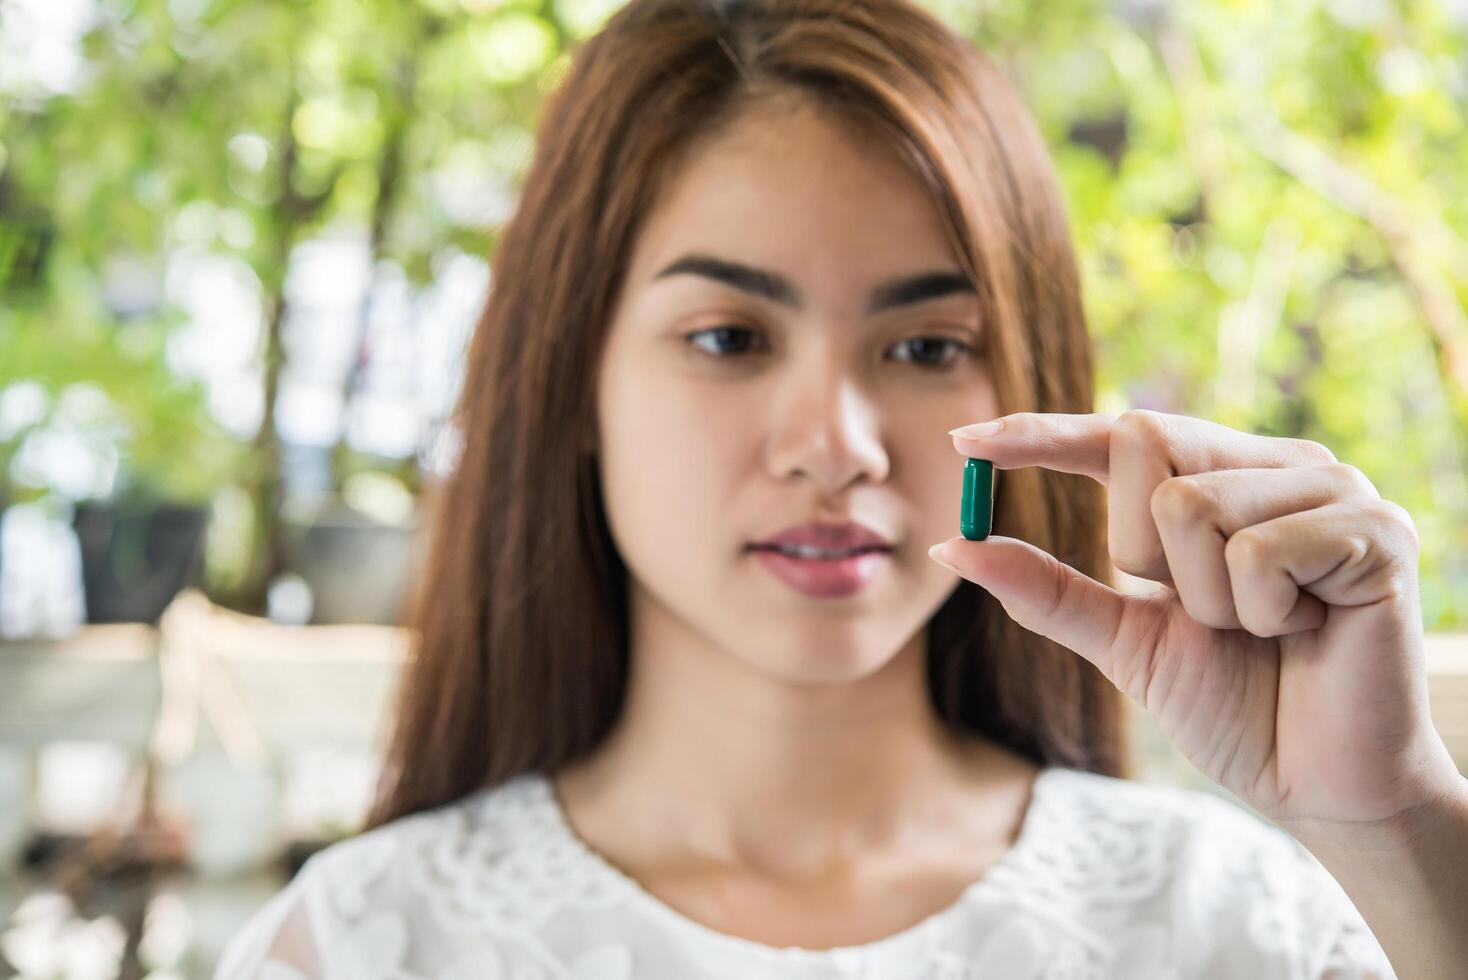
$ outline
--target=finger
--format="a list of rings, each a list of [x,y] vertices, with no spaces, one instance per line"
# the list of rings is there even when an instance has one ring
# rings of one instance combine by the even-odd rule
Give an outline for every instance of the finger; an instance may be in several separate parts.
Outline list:
[[[1148,679],[1142,666],[1150,662],[1161,606],[1147,596],[1125,595],[1092,578],[1028,542],[1007,536],[991,535],[983,541],[970,541],[958,536],[934,547],[933,555],[958,574],[990,592],[1015,622],[1072,650],[1096,666],[1111,681],[1129,695],[1140,699]]]
[[[1053,470],[1090,476],[1105,485],[1110,483],[1115,470],[1118,433],[1127,443],[1142,443],[1167,458],[1175,475],[1245,467],[1279,467],[1336,461],[1329,448],[1309,440],[1252,434],[1195,417],[1135,409],[1117,415],[1105,413],[1084,414],[1020,412],[998,417],[999,430],[979,436],[965,434],[971,425],[950,430],[956,451],[993,461],[1000,470],[1039,465]]]
[[[1124,412],[1113,428],[1110,444],[1112,481],[1108,494],[1108,539],[1112,563],[1128,574],[1170,584],[1175,583],[1152,511],[1152,496],[1163,482],[1176,477],[1230,469],[1312,466],[1336,460],[1326,447],[1304,440],[1259,436],[1201,419],[1147,411]]]
[[[1037,465],[1063,472],[1084,474],[1106,486],[1108,480],[1110,435],[1116,416],[1102,413],[1081,414],[1020,412],[1000,417],[1002,427],[995,433],[976,439],[961,435],[963,428],[952,430],[955,447],[959,453],[991,460],[998,469],[1011,469]]]
[[[1350,500],[1287,515],[1243,529],[1230,538],[1225,550],[1235,605],[1244,628],[1259,637],[1279,636],[1316,628],[1324,624],[1327,606],[1363,606],[1392,596],[1415,574],[1420,545],[1410,515],[1399,505],[1387,500],[1362,501]]]
[[[1171,584],[1161,540],[1150,514],[1151,494],[1164,479],[1222,469],[1275,468],[1336,462],[1329,448],[1309,440],[1251,434],[1203,419],[1144,410],[1130,410],[1118,416],[1101,413],[1081,414],[1020,412],[1001,417],[999,431],[979,438],[966,438],[953,429],[954,446],[960,453],[992,460],[997,468],[1008,469],[1037,465],[1063,472],[1087,475],[1108,487],[1108,540],[1112,561],[1119,570],[1140,577]]]
[[[1238,531],[1285,515],[1345,500],[1380,500],[1380,493],[1358,468],[1340,462],[1322,465],[1279,469],[1253,468],[1215,471],[1166,479],[1154,490],[1149,507],[1159,533],[1168,569],[1187,614],[1200,624],[1218,629],[1244,628],[1237,611],[1225,551],[1228,540]]]

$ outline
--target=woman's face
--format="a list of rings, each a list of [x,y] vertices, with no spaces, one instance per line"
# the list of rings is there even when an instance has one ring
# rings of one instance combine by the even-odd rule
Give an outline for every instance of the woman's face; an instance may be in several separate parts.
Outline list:
[[[927,557],[928,546],[957,534],[963,462],[946,431],[999,413],[982,347],[978,298],[966,287],[933,203],[888,147],[802,105],[791,109],[763,105],[691,156],[641,230],[600,361],[597,394],[599,463],[610,529],[632,579],[634,642],[707,646],[785,680],[826,683],[869,675],[914,642],[959,581]],[[849,595],[818,597],[787,584],[750,545],[807,521],[859,522],[891,543],[891,553],[863,558],[864,585]],[[952,273],[962,288],[916,302],[871,305],[878,286],[931,273]],[[742,288],[703,273],[662,271],[690,254],[763,270]]]

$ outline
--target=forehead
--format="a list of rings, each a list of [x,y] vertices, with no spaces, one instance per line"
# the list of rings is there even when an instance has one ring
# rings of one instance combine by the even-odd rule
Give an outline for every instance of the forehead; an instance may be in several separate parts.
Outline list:
[[[814,294],[854,301],[852,285],[890,278],[895,271],[958,267],[936,205],[926,188],[880,137],[815,107],[755,106],[691,152],[670,181],[644,223],[634,250],[630,279],[646,286],[663,266],[689,251],[721,254],[782,270]]]

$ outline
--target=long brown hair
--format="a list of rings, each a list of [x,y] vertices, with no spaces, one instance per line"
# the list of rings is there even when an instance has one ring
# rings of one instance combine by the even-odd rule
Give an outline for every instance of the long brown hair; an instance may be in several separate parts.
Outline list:
[[[470,346],[463,394],[453,421],[464,442],[458,463],[441,488],[427,561],[409,614],[413,649],[401,677],[396,722],[366,830],[533,770],[550,773],[594,750],[618,718],[628,676],[627,575],[605,523],[595,458],[584,449],[595,424],[595,364],[641,221],[695,139],[705,139],[755,102],[776,93],[806,96],[888,140],[932,192],[960,263],[980,292],[996,394],[1003,411],[1090,412],[1093,398],[1093,350],[1084,319],[1066,215],[1047,150],[1026,111],[992,61],[925,11],[902,0],[632,0],[576,51],[569,70],[545,105],[522,197],[492,256],[490,291]],[[957,729],[982,734],[1034,761],[1127,777],[1130,763],[1125,701],[1115,687],[1080,656],[1015,624],[987,592],[964,580],[928,625],[929,686],[937,714]],[[995,532],[1026,539],[1093,577],[1109,582],[1104,490],[1088,478],[1031,468],[1000,474]]]

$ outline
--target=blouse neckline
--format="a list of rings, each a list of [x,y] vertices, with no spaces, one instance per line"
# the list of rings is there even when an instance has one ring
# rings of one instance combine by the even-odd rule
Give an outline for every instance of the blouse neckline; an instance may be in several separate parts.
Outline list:
[[[620,869],[582,838],[572,825],[549,776],[542,772],[533,774],[549,816],[549,829],[556,839],[585,865],[589,874],[624,892],[635,905],[695,941],[768,958],[816,960],[851,959],[878,954],[886,955],[915,944],[960,915],[978,897],[1017,879],[1009,871],[1027,860],[1029,854],[1041,845],[1052,780],[1065,768],[1046,765],[1035,774],[1029,799],[1015,842],[976,879],[970,882],[953,901],[899,932],[866,943],[818,949],[798,946],[779,947],[720,931],[690,918],[647,891],[638,881]]]

